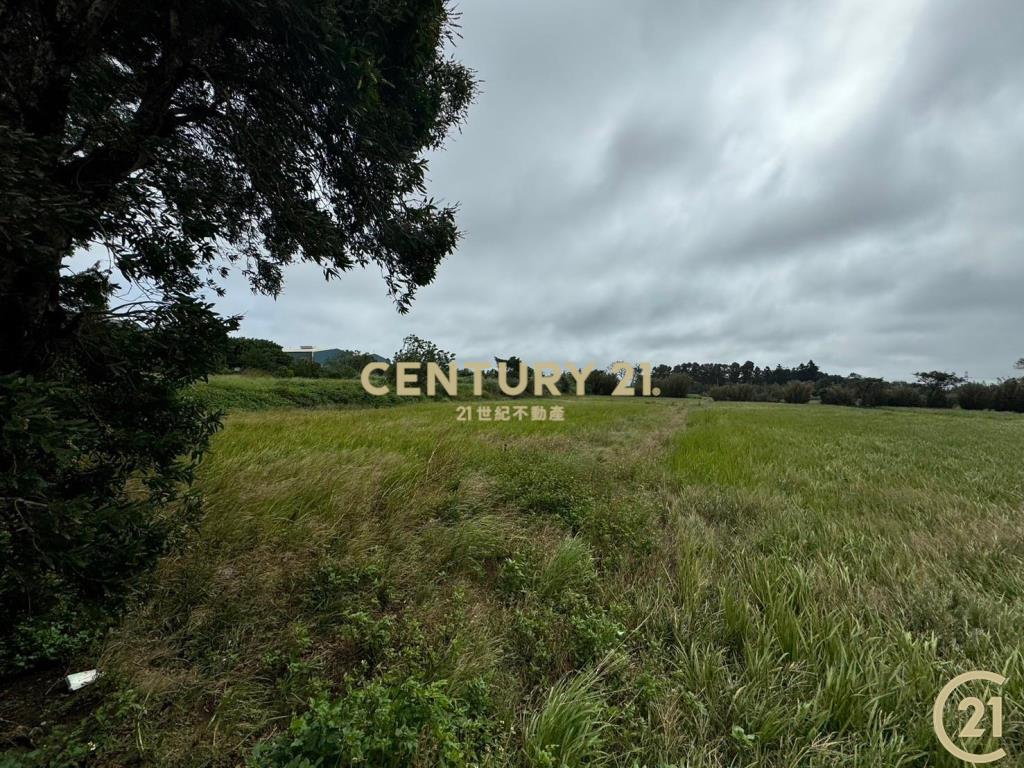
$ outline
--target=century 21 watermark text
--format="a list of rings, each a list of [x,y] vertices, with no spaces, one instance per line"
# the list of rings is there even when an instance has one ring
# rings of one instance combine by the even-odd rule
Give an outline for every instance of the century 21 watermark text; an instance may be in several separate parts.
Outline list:
[[[473,362],[462,364],[452,362],[445,367],[433,362],[397,362],[395,366],[395,392],[400,396],[419,396],[423,393],[420,383],[420,370],[425,368],[425,394],[433,397],[440,390],[452,397],[458,394],[458,371],[470,370],[473,380],[473,395],[482,397],[484,372],[494,367],[489,363]],[[586,379],[597,367],[592,362],[580,367],[571,363],[538,362],[530,366],[521,362],[514,384],[510,380],[507,362],[502,361],[497,364],[498,385],[502,393],[508,396],[523,395],[532,380],[534,395],[562,395],[557,384],[563,373],[574,379],[576,395],[584,396]],[[619,361],[611,366],[610,371],[620,379],[611,395],[616,396],[634,396],[634,380],[638,371],[641,394],[645,396],[658,396],[660,392],[651,386],[651,364],[646,362],[633,365]],[[373,362],[365,366],[361,374],[361,382],[365,391],[371,395],[382,396],[390,393],[390,385],[385,382],[374,382],[373,375],[386,373],[391,364],[384,362]],[[534,375],[530,377],[531,368]]]

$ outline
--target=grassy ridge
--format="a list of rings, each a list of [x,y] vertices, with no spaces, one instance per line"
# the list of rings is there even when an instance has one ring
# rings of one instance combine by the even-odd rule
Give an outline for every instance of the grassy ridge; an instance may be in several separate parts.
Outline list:
[[[429,400],[427,396],[399,396],[392,391],[385,395],[372,395],[366,392],[359,380],[341,379],[278,378],[269,376],[240,374],[211,376],[208,381],[192,386],[192,395],[213,410],[226,412],[264,410],[285,408],[352,407],[383,407]],[[485,379],[480,397],[472,395],[472,378],[460,378],[458,382],[458,393],[453,399],[439,390],[438,400],[493,398],[499,396],[496,380]]]
[[[799,406],[565,397],[566,422],[458,423],[454,403],[421,403],[398,409],[235,413],[217,439],[199,480],[209,502],[201,531],[187,549],[162,561],[149,602],[131,615],[103,653],[105,708],[66,742],[65,757],[89,739],[91,764],[234,765],[248,759],[265,766],[309,764],[549,766],[953,766],[931,735],[930,706],[941,684],[958,672],[978,668],[1006,673],[1004,747],[1024,753],[1021,629],[1024,624],[1024,536],[1022,532],[1024,419],[987,414],[852,410]]]
[[[277,378],[265,376],[230,375],[211,376],[209,381],[194,386],[192,392],[199,400],[212,409],[221,411],[256,410],[297,407],[304,408],[330,406],[350,406],[377,407],[397,404],[403,400],[393,393],[379,397],[368,394],[357,380],[332,379]]]

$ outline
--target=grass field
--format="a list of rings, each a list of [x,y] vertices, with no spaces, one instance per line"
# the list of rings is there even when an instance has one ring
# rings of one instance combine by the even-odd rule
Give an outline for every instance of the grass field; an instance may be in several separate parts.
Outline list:
[[[991,414],[598,398],[564,399],[565,422],[458,423],[454,403],[425,403],[378,410],[270,410],[230,415],[200,473],[208,512],[189,546],[161,562],[148,596],[107,643],[99,664],[106,674],[95,693],[107,702],[48,755],[55,765],[85,755],[87,764],[365,766],[953,766],[931,732],[931,701],[948,678],[973,668],[1003,672],[1005,766],[1024,756],[1024,526],[1024,418]]]

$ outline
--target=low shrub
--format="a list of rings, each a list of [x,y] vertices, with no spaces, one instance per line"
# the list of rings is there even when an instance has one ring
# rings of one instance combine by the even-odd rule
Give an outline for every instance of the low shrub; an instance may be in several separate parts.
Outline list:
[[[588,375],[585,385],[585,392],[588,394],[610,396],[619,383],[619,379],[613,374],[607,371],[595,370]]]
[[[821,392],[820,399],[822,404],[842,406],[853,406],[857,404],[857,397],[853,390],[848,387],[836,385],[825,389]]]
[[[957,390],[956,395],[957,401],[961,408],[968,410],[985,410],[991,408],[993,403],[993,387],[985,384],[973,382],[964,384]]]
[[[1024,379],[1008,379],[995,386],[992,399],[992,407],[996,410],[1005,411],[1024,412]]]
[[[935,399],[935,405],[931,405],[931,401],[926,399],[925,395],[917,388],[903,384],[887,387],[883,392],[880,404],[893,407],[925,407],[926,403],[930,407],[949,407],[938,404],[940,399]]]
[[[792,381],[784,386],[782,393],[783,400],[788,403],[797,404],[804,404],[809,402],[811,398],[813,390],[813,383],[809,382]]]
[[[256,748],[252,764],[258,768],[284,768],[288,766],[342,766],[363,765],[384,768],[398,768],[411,765],[433,765],[453,768],[474,764],[482,742],[483,726],[472,714],[467,704],[453,697],[442,682],[427,683],[412,678],[397,682],[373,681],[364,687],[356,688],[339,700],[318,699],[306,714],[293,720],[287,734]]]
[[[711,398],[717,401],[737,401],[746,402],[755,400],[755,388],[749,384],[728,384],[710,388],[708,393]]]
[[[680,398],[684,398],[688,396],[693,384],[693,380],[685,374],[675,373],[663,378],[654,379],[652,382],[652,387],[659,388],[661,397]]]

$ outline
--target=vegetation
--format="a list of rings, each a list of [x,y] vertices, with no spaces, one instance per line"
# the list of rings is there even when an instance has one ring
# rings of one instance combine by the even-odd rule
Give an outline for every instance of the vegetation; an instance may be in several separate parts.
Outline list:
[[[230,370],[262,371],[277,375],[291,375],[293,360],[291,356],[285,353],[280,345],[270,340],[239,337],[230,337],[228,340],[225,367]]]
[[[1024,705],[1024,664],[1015,630],[1024,623],[1024,574],[1019,513],[1024,485],[1018,466],[1024,440],[1020,416],[962,411],[860,410],[641,398],[564,398],[565,422],[456,423],[453,404],[427,402],[382,410],[274,410],[232,414],[201,468],[198,485],[208,500],[206,517],[186,547],[162,558],[147,601],[129,614],[95,660],[106,675],[85,693],[99,705],[14,757],[17,765],[96,765],[316,765],[663,766],[956,766],[934,741],[928,712],[941,684],[963,669],[993,669],[1011,677],[1002,691],[1008,713]],[[1003,744],[1012,754],[1024,749],[1024,730],[1008,719]]]
[[[194,397],[211,411],[260,410],[291,407],[358,406],[378,407],[400,403],[403,399],[394,394],[376,396],[368,394],[357,380],[316,379],[221,375],[210,377],[209,381],[195,386],[193,390]]]
[[[813,384],[806,382],[795,381],[789,383],[783,388],[782,397],[785,402],[793,404],[805,404],[810,402],[813,391]]]
[[[316,262],[330,278],[357,265],[377,264],[402,312],[458,241],[453,207],[439,207],[425,195],[426,152],[437,149],[464,115],[473,92],[472,74],[445,52],[455,27],[445,2],[346,2],[186,0],[170,4],[50,1],[0,4],[0,326],[4,327],[0,361],[0,672],[63,657],[96,631],[134,575],[149,565],[184,521],[180,497],[217,422],[184,391],[225,361],[227,332],[237,326],[198,298],[238,264],[258,292],[279,293],[284,267],[295,260]],[[112,268],[73,272],[67,260],[89,246],[105,250]],[[112,305],[119,273],[139,298]]]

